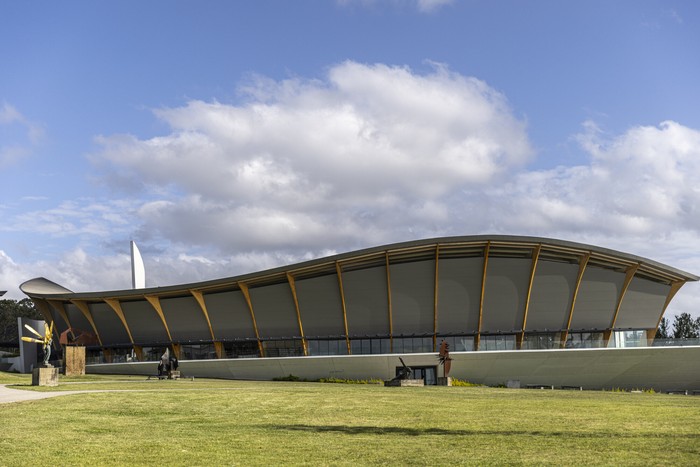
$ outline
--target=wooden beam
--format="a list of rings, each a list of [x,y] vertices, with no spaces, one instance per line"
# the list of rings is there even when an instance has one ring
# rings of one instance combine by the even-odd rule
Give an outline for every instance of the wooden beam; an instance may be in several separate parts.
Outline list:
[[[607,347],[610,339],[614,331],[623,300],[627,290],[640,264],[636,264],[627,268],[625,272],[625,278],[619,294],[613,316],[610,323],[609,329],[604,332],[604,347]]]
[[[91,312],[88,305],[85,301],[79,300],[70,300],[81,312],[89,322],[101,346],[103,345],[99,332],[95,323]]]
[[[163,324],[171,344],[174,343],[165,317],[161,306],[159,298],[156,296],[150,295],[146,295],[145,297],[147,301],[151,304],[153,308],[157,313],[161,320]]]
[[[538,244],[533,251],[533,255],[530,275],[525,304],[521,331],[518,337],[516,337],[516,349],[522,349],[522,343],[524,339],[527,322],[529,308],[532,289],[539,257],[541,251],[542,245]]]
[[[115,313],[121,321],[124,326],[129,338],[132,345],[134,344],[134,340],[126,320],[120,304],[119,300],[115,299],[110,299],[108,298],[104,300],[110,307]]]
[[[200,308],[203,313],[209,329],[212,341],[216,341],[215,335],[212,327],[207,308],[206,303],[203,296],[203,293],[197,290],[190,290],[190,292],[197,302]]]
[[[656,324],[655,328],[647,330],[647,342],[649,346],[652,346],[655,336],[664,314],[671,301],[677,293],[686,282],[684,281],[675,281],[677,282],[672,282],[664,304]]]
[[[142,346],[138,345],[135,345],[133,346],[134,352],[138,361],[144,361],[143,358],[143,350]]]
[[[475,346],[474,350],[478,352],[480,345],[480,340],[482,327],[483,315],[483,307],[485,295],[486,278],[487,272],[489,253],[491,243],[490,241],[485,244],[484,251],[483,269],[482,276],[481,291],[479,305],[479,311],[477,333],[475,341]]]
[[[260,338],[256,320],[250,295],[248,285],[239,281],[238,285],[240,289],[243,294],[249,309],[251,317],[253,324],[254,330],[258,344],[260,355],[262,357],[264,357],[264,350]]]
[[[388,310],[389,327],[390,345],[390,352],[393,352],[393,328],[392,305],[391,282],[390,267],[389,256],[388,251],[385,251],[385,264],[386,272],[387,288]]]
[[[295,307],[296,313],[300,334],[302,341],[304,356],[308,356],[308,350],[307,343],[303,329],[301,316],[300,314],[300,310],[294,277],[290,273],[286,273],[287,279],[290,286]]]
[[[564,331],[561,337],[560,348],[565,348],[566,342],[568,338],[568,333],[570,332],[571,324],[579,290],[586,267],[591,256],[590,252],[582,256],[579,262],[579,269],[571,300],[570,308],[566,326]]]
[[[436,244],[435,249],[435,259],[434,282],[434,318],[433,341],[433,352],[437,351],[437,339],[438,317],[438,305],[439,263],[439,258],[440,244]]]
[[[221,359],[225,357],[225,352],[224,345],[222,342],[216,341],[214,342],[213,342],[217,356],[218,359]]]
[[[351,342],[350,344],[347,316],[346,303],[345,299],[343,282],[342,277],[342,268],[338,260],[335,264],[338,281],[341,300],[343,319],[345,334],[348,355],[351,355]]]
[[[72,328],[72,325],[68,316],[65,310],[63,301],[57,300],[47,300],[53,309],[57,311],[69,328]]]

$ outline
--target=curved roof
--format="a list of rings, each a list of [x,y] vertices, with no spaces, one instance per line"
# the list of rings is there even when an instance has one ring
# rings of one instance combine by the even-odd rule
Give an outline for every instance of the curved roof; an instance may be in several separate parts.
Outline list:
[[[73,292],[45,278],[30,279],[19,286],[27,296],[39,298],[98,300],[105,297],[116,298],[142,297],[146,295],[165,296],[178,295],[193,290],[199,291],[225,289],[237,283],[260,285],[273,284],[285,280],[287,274],[309,277],[326,274],[335,268],[335,264],[361,267],[364,262],[369,264],[381,257],[401,259],[434,253],[438,248],[441,253],[448,252],[456,255],[486,247],[532,250],[538,246],[544,251],[565,257],[590,255],[590,260],[600,262],[604,267],[625,268],[636,265],[638,274],[653,280],[666,283],[696,281],[700,278],[695,275],[643,257],[597,246],[550,238],[526,236],[496,235],[473,235],[425,239],[391,244],[364,249],[252,273],[206,281],[161,287],[93,292]]]

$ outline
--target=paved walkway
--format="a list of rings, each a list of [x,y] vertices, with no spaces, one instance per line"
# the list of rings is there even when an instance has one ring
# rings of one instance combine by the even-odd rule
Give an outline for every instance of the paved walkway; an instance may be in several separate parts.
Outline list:
[[[23,390],[11,388],[6,385],[0,385],[0,404],[49,398],[58,396],[91,392],[95,391],[62,391],[42,392],[27,390]]]

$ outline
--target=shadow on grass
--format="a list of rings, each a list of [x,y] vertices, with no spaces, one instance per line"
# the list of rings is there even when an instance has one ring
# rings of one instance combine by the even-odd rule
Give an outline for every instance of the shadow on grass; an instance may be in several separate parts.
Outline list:
[[[606,432],[551,431],[515,430],[475,430],[432,428],[415,428],[384,426],[358,426],[336,425],[268,425],[267,428],[283,431],[296,431],[314,433],[337,433],[349,435],[391,435],[414,436],[520,436],[547,437],[574,438],[674,438],[700,439],[700,433],[689,433],[685,434],[652,432],[636,433]]]

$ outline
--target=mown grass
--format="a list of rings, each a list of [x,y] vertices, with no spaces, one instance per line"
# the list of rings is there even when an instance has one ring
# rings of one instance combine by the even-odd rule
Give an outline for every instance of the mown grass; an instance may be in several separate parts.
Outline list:
[[[697,465],[700,460],[700,397],[602,392],[515,390],[474,387],[387,388],[375,385],[197,380],[144,382],[145,378],[120,378],[128,381],[109,382],[117,377],[88,377],[93,380],[84,384],[64,384],[70,381],[62,379],[58,390],[117,389],[132,391],[70,395],[38,401],[0,405],[0,465],[47,463],[63,465],[250,465],[303,464],[316,465],[387,464],[397,465],[458,464],[489,465],[517,464],[598,465]],[[0,374],[0,382],[26,388],[30,381]]]

